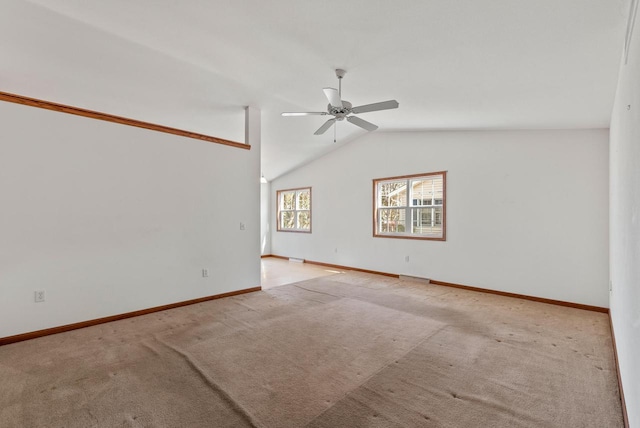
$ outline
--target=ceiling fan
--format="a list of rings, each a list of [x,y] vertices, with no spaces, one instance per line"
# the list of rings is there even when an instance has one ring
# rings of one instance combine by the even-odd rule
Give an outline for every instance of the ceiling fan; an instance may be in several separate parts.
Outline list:
[[[374,131],[379,127],[374,124],[355,116],[357,114],[374,111],[398,108],[399,104],[396,100],[392,100],[353,107],[351,103],[341,99],[341,80],[347,72],[342,69],[335,69],[339,84],[339,89],[331,88],[322,88],[328,100],[327,112],[283,112],[281,116],[301,116],[324,115],[331,115],[335,117],[326,121],[314,134],[319,135],[323,134],[333,125],[338,121],[345,120],[368,131]]]

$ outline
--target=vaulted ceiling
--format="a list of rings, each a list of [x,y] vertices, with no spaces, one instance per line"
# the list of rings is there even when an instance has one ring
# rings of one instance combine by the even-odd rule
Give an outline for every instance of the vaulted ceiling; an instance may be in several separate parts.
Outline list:
[[[345,121],[338,124],[336,144],[331,131],[319,137],[312,134],[327,118],[319,116],[291,118],[280,117],[281,111],[323,111],[327,103],[321,88],[337,85],[334,68],[346,68],[342,97],[357,105],[396,98],[400,109],[362,114],[362,118],[381,126],[374,132],[449,129],[608,128],[623,44],[629,0],[413,0],[409,1],[207,0],[0,0],[0,90],[243,142],[243,106],[252,105],[262,110],[262,170],[270,180],[366,133]]]

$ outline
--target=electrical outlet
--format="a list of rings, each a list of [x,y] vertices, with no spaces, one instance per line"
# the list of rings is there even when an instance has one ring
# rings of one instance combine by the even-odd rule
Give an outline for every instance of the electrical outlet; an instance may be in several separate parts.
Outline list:
[[[407,262],[407,264],[410,260],[410,256],[406,255],[408,256],[405,256],[405,262]]]
[[[205,268],[203,268],[202,271],[202,277],[207,278],[205,277],[209,277],[209,269]]]
[[[34,301],[37,303],[46,301],[45,300],[45,291],[43,290],[36,290],[34,293]]]
[[[241,222],[240,225],[240,230],[245,230],[245,224]]]

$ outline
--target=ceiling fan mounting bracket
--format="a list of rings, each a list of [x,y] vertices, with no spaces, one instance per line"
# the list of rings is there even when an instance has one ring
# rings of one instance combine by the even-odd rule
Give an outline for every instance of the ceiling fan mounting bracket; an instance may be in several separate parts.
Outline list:
[[[342,69],[336,69],[335,72],[338,79],[342,79],[346,73],[346,70]]]

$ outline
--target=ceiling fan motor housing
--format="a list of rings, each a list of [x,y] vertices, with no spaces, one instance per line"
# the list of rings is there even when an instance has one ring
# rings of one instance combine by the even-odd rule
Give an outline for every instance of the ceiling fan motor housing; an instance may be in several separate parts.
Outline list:
[[[352,105],[350,102],[342,100],[342,108],[333,107],[330,103],[327,107],[329,114],[333,115],[339,120],[343,120],[346,116],[350,114],[352,110]]]

